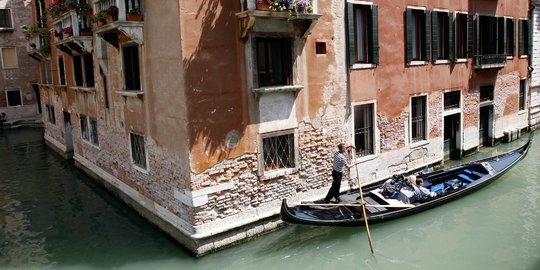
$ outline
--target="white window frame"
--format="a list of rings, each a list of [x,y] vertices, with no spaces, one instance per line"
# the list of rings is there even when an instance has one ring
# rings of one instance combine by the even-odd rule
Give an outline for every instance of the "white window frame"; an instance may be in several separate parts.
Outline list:
[[[10,19],[11,25],[11,27],[4,27],[0,26],[0,30],[13,30],[15,27],[14,26],[13,13],[13,9],[8,7],[4,7],[6,8],[0,8],[0,9],[4,9],[9,10]]]
[[[6,101],[7,105],[7,107],[19,107],[24,105],[23,97],[22,92],[20,89],[7,89],[3,92],[5,92]],[[19,105],[11,106],[9,103],[8,92],[10,92],[11,91],[18,91],[20,96],[21,104]]]
[[[11,69],[15,69],[19,68],[18,53],[17,47],[13,47],[9,46],[11,47],[0,47],[0,60],[1,58],[2,69],[7,69],[5,70]],[[15,67],[5,67],[4,60],[4,55],[3,50],[5,49],[14,49],[15,51],[15,57],[16,63]]]
[[[139,171],[143,173],[148,174],[150,170],[149,166],[148,151],[146,140],[145,136],[141,133],[133,132],[131,130],[128,134],[129,148],[129,153],[130,161],[133,167],[134,168]],[[145,152],[145,159],[146,165],[145,163],[146,168],[143,168],[136,164],[133,158],[132,143],[131,138],[131,134],[137,135],[143,137],[144,146]]]
[[[522,114],[527,112],[527,101],[528,101],[527,97],[529,90],[528,92],[529,81],[527,77],[523,77],[525,78],[520,78],[520,83],[518,95],[518,114]],[[524,109],[522,111],[520,108],[520,101],[521,83],[523,80],[525,84],[524,89],[525,92],[523,93],[524,95],[523,105]]]
[[[122,85],[122,91],[127,92],[134,92],[138,93],[139,92],[143,93],[143,76],[142,59],[142,51],[141,47],[138,43],[134,42],[127,42],[129,43],[124,43],[120,48],[120,57],[121,61],[120,65],[121,69]],[[126,87],[126,79],[124,67],[124,48],[126,47],[137,47],[138,60],[139,70],[139,79],[140,89],[133,89],[127,90]]]
[[[262,181],[263,180],[267,180],[275,178],[286,175],[293,174],[298,172],[299,162],[298,136],[298,128],[289,129],[259,134],[258,153],[258,173]],[[264,164],[264,148],[263,139],[285,135],[289,135],[291,134],[293,135],[294,153],[294,167],[288,168],[281,168],[270,171],[265,171]]]
[[[415,95],[410,97],[409,102],[409,112],[408,127],[409,133],[408,131],[409,143],[411,148],[417,147],[425,144],[428,143],[429,133],[428,135],[429,127],[429,95],[426,93],[421,94]],[[422,140],[418,140],[420,141],[413,142],[412,133],[412,102],[413,98],[418,98],[421,97],[425,97],[426,102],[425,105],[425,119],[424,132],[425,138]]]
[[[419,60],[411,60],[411,62],[406,64],[408,65],[406,66],[417,66],[428,65],[429,63],[429,61]],[[424,11],[428,11],[427,7],[419,6],[407,6],[405,10],[410,9]],[[431,49],[429,49],[427,53],[430,54],[431,54]],[[405,45],[405,52],[407,49],[406,44]],[[428,16],[429,18],[427,19],[431,20],[430,16]],[[427,31],[431,31],[431,29],[427,29]],[[406,32],[405,34],[407,34]],[[406,41],[404,42],[406,43]],[[431,42],[430,43],[431,45]]]
[[[380,136],[377,121],[377,104],[376,100],[368,100],[370,101],[358,102],[352,103],[351,105],[353,109],[351,125],[351,133],[353,144],[356,144],[355,137],[355,130],[354,132],[355,124],[355,120],[354,107],[359,106],[372,104],[373,106],[373,153],[369,155],[357,157],[357,162],[364,162],[376,158],[380,154],[380,150],[379,137]]]

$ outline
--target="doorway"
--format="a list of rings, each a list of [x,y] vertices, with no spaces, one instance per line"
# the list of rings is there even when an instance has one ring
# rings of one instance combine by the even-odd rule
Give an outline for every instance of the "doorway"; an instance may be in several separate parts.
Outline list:
[[[73,152],[73,147],[72,128],[70,115],[71,114],[67,112],[63,112],[64,120],[64,128],[65,140],[66,152],[68,153]]]
[[[446,159],[461,159],[460,142],[460,124],[461,118],[459,113],[457,114],[449,115],[444,117],[444,147],[443,145],[444,157]]]
[[[479,133],[479,145],[482,146],[492,146],[493,144],[491,137],[493,118],[492,106],[484,106],[480,108]]]

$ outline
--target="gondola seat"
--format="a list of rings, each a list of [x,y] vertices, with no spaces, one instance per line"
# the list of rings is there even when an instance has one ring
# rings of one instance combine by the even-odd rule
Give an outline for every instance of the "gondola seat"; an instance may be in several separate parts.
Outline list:
[[[472,179],[468,176],[464,174],[458,174],[458,178],[459,177],[463,180],[467,181],[468,183],[469,184],[474,182],[475,180]]]

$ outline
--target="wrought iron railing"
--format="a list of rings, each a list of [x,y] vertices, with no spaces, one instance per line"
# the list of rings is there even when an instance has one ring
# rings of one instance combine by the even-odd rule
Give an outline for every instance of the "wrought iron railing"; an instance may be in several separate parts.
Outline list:
[[[60,19],[54,21],[53,27],[55,32],[55,41],[57,42],[64,38],[71,36],[77,37],[85,34],[82,33],[87,33],[92,31],[91,24],[88,16],[83,15],[79,14],[74,10],[68,12],[69,15],[65,16],[61,16]],[[68,31],[64,31],[67,29],[72,29]]]
[[[251,10],[249,11],[256,10],[256,6],[257,0],[243,0],[242,3],[242,11],[246,11]],[[307,3],[311,5],[312,11],[311,13],[316,14],[318,14],[318,0],[306,0]]]
[[[138,12],[142,13],[143,9],[142,4],[140,0],[99,0],[93,2],[93,6],[95,14],[97,14],[102,11],[108,11],[112,7],[118,8],[118,21],[127,21],[127,14],[130,12]]]
[[[506,64],[507,59],[507,55],[505,54],[487,54],[485,55],[475,55],[474,58],[474,64],[475,68],[479,69],[494,68],[501,68],[505,66]]]

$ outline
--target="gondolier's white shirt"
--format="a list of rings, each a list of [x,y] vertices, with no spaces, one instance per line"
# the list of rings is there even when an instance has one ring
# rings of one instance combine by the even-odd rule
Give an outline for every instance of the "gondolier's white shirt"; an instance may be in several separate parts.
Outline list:
[[[345,165],[347,161],[347,160],[344,154],[338,151],[336,151],[334,155],[333,164],[333,170],[337,171],[338,172],[343,172],[343,168]]]

